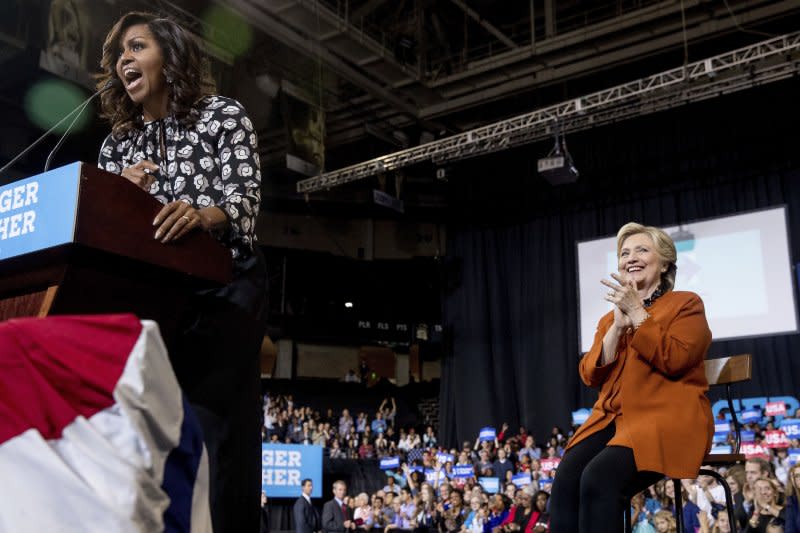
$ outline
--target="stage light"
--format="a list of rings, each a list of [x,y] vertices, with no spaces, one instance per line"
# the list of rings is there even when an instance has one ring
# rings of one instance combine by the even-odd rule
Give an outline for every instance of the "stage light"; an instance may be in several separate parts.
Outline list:
[[[348,309],[355,307],[354,306],[353,302],[348,301],[344,303],[345,308],[349,308]]]
[[[565,136],[561,133],[559,124],[557,123],[554,128],[555,134],[555,143],[553,148],[546,157],[538,160],[537,165],[538,172],[552,185],[558,185],[576,182],[579,176],[579,172],[575,166],[566,146]]]

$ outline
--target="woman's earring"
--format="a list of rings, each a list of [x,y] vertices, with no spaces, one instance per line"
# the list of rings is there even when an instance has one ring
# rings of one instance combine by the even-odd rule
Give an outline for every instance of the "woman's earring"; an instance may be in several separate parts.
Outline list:
[[[164,74],[166,83],[170,85],[173,84],[174,81],[172,77],[164,70]]]

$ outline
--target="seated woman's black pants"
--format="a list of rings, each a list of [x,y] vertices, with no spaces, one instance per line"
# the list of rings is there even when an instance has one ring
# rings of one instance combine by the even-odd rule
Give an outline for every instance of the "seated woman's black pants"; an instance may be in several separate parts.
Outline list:
[[[602,430],[588,437],[567,451],[558,467],[554,481],[549,506],[551,516],[550,533],[622,533],[624,524],[623,513],[632,495],[643,490],[663,477],[663,474],[645,471],[637,472],[632,450],[625,447],[606,445],[616,433],[613,423]]]

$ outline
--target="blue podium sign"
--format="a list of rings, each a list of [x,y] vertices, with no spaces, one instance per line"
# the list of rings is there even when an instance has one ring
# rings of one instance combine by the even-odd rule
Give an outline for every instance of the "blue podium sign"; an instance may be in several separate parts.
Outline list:
[[[72,242],[74,238],[80,175],[80,163],[73,163],[62,167],[0,187],[0,260]]]
[[[267,444],[262,444],[262,491],[270,498],[277,497],[298,498],[301,493],[301,481],[306,478],[312,479],[313,484],[312,497],[322,497],[322,447],[309,445]]]

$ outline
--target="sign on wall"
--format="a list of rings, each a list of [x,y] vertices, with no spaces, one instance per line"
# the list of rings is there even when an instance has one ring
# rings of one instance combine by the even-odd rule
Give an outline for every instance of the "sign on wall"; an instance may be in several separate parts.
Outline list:
[[[298,498],[301,493],[301,481],[307,478],[312,480],[313,486],[312,497],[322,497],[322,454],[323,450],[321,446],[277,444],[262,444],[262,490],[269,498]]]

